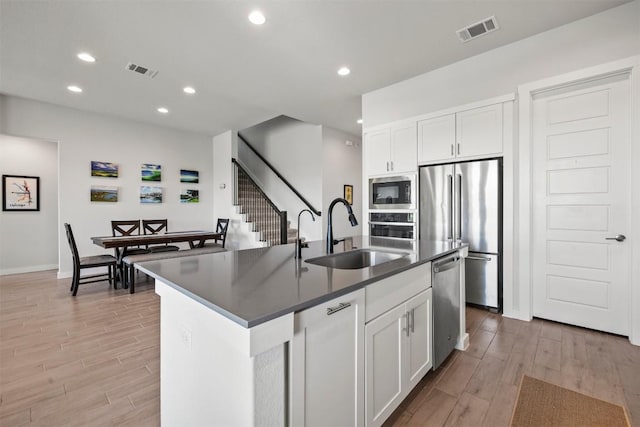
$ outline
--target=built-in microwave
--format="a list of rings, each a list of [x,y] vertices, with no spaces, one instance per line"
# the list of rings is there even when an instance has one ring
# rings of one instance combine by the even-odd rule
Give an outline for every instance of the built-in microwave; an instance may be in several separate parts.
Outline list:
[[[394,177],[389,177],[373,178],[369,179],[369,205],[370,209],[416,209],[416,181],[415,176],[396,176]]]

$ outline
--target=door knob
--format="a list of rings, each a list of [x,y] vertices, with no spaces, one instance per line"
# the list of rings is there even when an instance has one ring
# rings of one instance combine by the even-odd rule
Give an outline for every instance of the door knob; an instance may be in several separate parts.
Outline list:
[[[621,234],[619,234],[614,237],[609,237],[604,239],[609,240],[615,240],[619,242],[623,242],[626,238],[626,236]]]

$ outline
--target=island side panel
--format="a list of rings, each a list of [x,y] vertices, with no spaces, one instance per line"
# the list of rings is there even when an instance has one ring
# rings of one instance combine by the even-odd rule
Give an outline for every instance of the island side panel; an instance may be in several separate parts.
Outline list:
[[[281,342],[261,353],[252,356],[251,345],[251,329],[244,328],[161,281],[156,279],[156,292],[161,298],[161,421],[163,426],[208,425],[241,425],[246,426],[269,425],[283,425],[285,420],[285,344]]]
[[[469,346],[469,335],[466,331],[466,294],[465,274],[466,268],[465,264],[466,260],[465,259],[468,255],[468,247],[461,248],[458,253],[461,258],[460,273],[460,332],[458,337],[458,341],[455,348],[462,351],[466,351]]]

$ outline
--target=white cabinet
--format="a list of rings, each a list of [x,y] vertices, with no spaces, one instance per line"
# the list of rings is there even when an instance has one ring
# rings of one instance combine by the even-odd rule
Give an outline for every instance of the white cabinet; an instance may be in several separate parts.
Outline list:
[[[333,300],[295,314],[294,336],[291,342],[290,373],[291,425],[298,426],[364,426],[364,322],[364,288]]]
[[[431,289],[424,291],[402,304],[381,315],[365,325],[366,359],[366,408],[367,426],[379,426],[387,419],[432,366],[432,350]]]
[[[503,104],[499,103],[424,120],[418,122],[418,163],[470,158],[481,156],[488,156],[501,154],[503,150]]]
[[[392,173],[394,174],[410,172],[416,172],[417,168],[417,163],[416,159],[417,151],[417,139],[416,122],[412,122],[401,125],[394,126],[389,128],[371,132],[365,133],[366,168],[368,176],[372,176]]]
[[[372,284],[366,287],[365,364],[365,409],[367,426],[379,426],[385,421],[432,366],[432,357],[431,264],[427,263]]]
[[[418,149],[418,162],[437,160],[447,160],[455,158],[456,117],[454,113],[447,115],[420,121],[418,123],[418,138],[419,142]]]

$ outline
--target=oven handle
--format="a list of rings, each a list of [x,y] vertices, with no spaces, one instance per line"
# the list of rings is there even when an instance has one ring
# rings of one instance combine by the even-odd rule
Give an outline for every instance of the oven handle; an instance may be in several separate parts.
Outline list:
[[[415,223],[414,222],[408,223],[410,222],[376,222],[370,221],[369,224],[374,225],[392,225],[405,226],[409,226],[414,227],[415,225]]]

